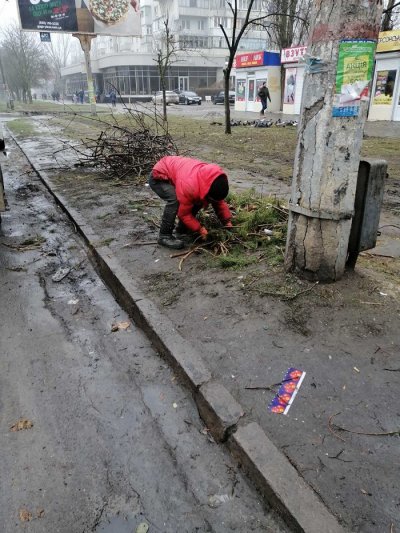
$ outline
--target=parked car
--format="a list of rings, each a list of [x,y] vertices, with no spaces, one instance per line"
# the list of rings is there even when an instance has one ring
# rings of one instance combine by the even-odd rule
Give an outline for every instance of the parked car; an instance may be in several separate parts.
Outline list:
[[[177,94],[173,91],[165,91],[166,104],[179,104],[179,95]],[[157,91],[152,97],[152,102],[156,104],[162,104],[163,100],[163,95],[162,91]]]
[[[201,105],[201,97],[194,92],[188,91],[181,91],[179,94],[179,103],[188,105],[193,104]]]
[[[219,104],[224,104],[225,99],[225,95],[224,91],[220,91],[219,93],[212,98],[214,105]],[[234,104],[235,102],[235,91],[229,91],[229,102],[230,104]]]

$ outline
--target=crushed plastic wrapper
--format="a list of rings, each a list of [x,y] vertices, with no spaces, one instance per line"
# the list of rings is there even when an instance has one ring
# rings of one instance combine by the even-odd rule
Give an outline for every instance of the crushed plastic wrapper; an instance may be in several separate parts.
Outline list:
[[[304,379],[306,372],[295,368],[289,368],[282,381],[278,392],[268,407],[269,411],[274,413],[287,415],[290,408]]]

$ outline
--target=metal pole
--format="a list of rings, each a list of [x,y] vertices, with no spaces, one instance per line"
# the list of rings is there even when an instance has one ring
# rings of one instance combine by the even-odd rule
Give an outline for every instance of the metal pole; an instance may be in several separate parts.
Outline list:
[[[85,65],[87,77],[88,93],[91,114],[96,116],[96,104],[94,90],[93,78],[91,66],[90,54],[91,44],[91,40],[96,37],[96,35],[84,34],[74,34],[79,40],[84,53],[85,61]]]

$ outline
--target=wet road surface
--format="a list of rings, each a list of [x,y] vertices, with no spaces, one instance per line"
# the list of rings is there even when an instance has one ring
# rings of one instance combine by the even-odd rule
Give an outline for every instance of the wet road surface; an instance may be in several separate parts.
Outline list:
[[[1,532],[67,533],[92,532],[125,533],[149,529],[149,533],[256,531],[278,533],[287,531],[280,521],[266,509],[258,495],[247,482],[224,449],[213,442],[199,418],[190,394],[178,381],[166,364],[155,352],[142,332],[132,325],[126,330],[111,332],[112,324],[130,320],[113,299],[91,266],[84,247],[73,226],[55,204],[16,146],[8,139],[9,158],[2,161],[10,210],[3,214],[0,235],[0,525]],[[32,428],[12,432],[10,427],[23,417],[33,423]]]

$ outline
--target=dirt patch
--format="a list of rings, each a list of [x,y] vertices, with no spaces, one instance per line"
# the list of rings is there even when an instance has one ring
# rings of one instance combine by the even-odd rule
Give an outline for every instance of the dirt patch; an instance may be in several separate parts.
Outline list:
[[[19,187],[16,191],[15,195],[18,200],[22,200],[27,199],[33,195],[37,194],[39,190],[38,186],[32,183],[29,183],[25,185],[20,187]]]

